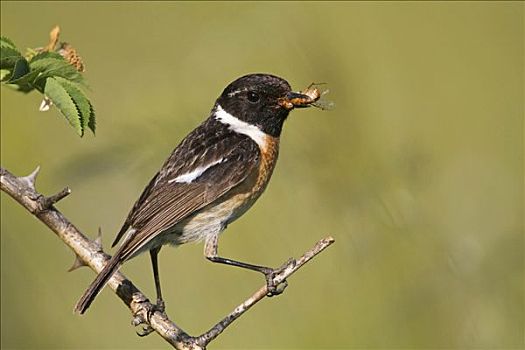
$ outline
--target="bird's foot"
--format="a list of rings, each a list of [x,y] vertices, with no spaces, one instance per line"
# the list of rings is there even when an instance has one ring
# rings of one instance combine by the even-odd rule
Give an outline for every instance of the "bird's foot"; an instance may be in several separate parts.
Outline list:
[[[159,313],[163,314],[165,310],[165,303],[163,299],[159,298],[158,297],[156,304],[152,304],[152,307],[148,309],[147,319],[148,321],[148,323],[155,312],[159,312]]]
[[[266,268],[263,272],[265,276],[267,285],[267,292],[268,290],[267,296],[272,297],[277,295],[282,294],[288,285],[288,281],[284,280],[277,282],[275,281],[275,277],[277,276],[285,270],[296,265],[296,259],[291,258],[280,267],[276,269]]]
[[[151,318],[155,312],[164,313],[165,309],[165,302],[161,299],[157,299],[157,304],[148,304],[146,311],[146,318],[141,314],[135,314],[132,320],[132,325],[135,327],[142,325],[141,330],[136,332],[138,336],[143,337],[150,334],[155,330],[150,326]]]

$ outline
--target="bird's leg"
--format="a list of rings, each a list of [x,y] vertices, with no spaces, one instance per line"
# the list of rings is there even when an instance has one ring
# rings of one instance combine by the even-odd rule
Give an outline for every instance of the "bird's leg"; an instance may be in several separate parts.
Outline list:
[[[162,296],[158,266],[158,254],[160,250],[161,246],[160,246],[150,250],[150,254],[153,270],[155,284],[157,297],[157,301],[153,312],[156,311],[164,312],[165,306]]]
[[[287,285],[286,281],[276,284],[274,281],[275,276],[284,270],[291,264],[295,264],[295,260],[291,259],[284,265],[278,269],[246,263],[218,256],[218,235],[214,235],[207,238],[205,242],[205,247],[204,254],[207,259],[215,263],[219,263],[247,269],[259,272],[265,275],[268,292],[268,296],[272,296],[280,294],[283,292]]]
[[[150,250],[150,254],[153,270],[155,285],[156,289],[157,299],[156,303],[147,312],[147,322],[149,322],[151,318],[156,311],[163,313],[165,309],[165,304],[162,297],[159,274],[158,267],[158,254],[160,250],[161,246],[159,246]],[[151,326],[147,325],[142,328],[142,330],[136,334],[141,337],[147,336],[155,330]],[[144,323],[144,319],[139,317],[135,317],[132,321],[132,325],[136,326],[140,324]]]

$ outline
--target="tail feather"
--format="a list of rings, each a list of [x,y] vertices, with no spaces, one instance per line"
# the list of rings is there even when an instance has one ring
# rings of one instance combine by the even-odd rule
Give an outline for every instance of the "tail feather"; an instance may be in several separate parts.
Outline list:
[[[101,272],[97,275],[96,279],[92,282],[88,288],[84,293],[75,306],[74,311],[82,314],[88,309],[92,302],[105,285],[107,282],[120,266],[121,264],[121,258],[120,260],[117,253],[106,265]]]

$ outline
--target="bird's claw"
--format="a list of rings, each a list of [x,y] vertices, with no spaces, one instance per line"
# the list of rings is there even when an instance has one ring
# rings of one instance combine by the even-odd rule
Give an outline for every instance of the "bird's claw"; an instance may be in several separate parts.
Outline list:
[[[288,285],[288,281],[284,280],[276,285],[273,281],[270,284],[267,279],[267,287],[268,293],[266,294],[269,298],[270,297],[276,296],[282,294]]]
[[[157,304],[146,304],[146,318],[141,314],[135,314],[133,318],[131,324],[135,327],[142,325],[141,330],[135,332],[138,336],[143,337],[149,335],[155,330],[150,326],[151,318],[154,314],[156,312],[164,313],[165,309],[165,302],[161,299],[157,299]]]
[[[132,319],[131,323],[133,327],[141,326],[140,330],[136,331],[136,333],[139,337],[143,337],[148,335],[154,331],[152,327],[148,324],[146,320],[142,314],[135,314]]]
[[[143,325],[140,331],[136,331],[136,333],[139,337],[143,337],[147,336],[153,332],[154,332],[154,330],[151,326],[147,325]]]
[[[159,312],[159,313],[163,314],[165,310],[165,302],[162,300],[164,299],[157,299],[157,300],[156,304],[149,304],[152,306],[147,309],[147,315],[146,317],[147,323],[150,323],[151,319],[155,312]]]
[[[289,260],[280,267],[276,269],[269,268],[263,272],[265,276],[267,285],[267,297],[271,297],[282,294],[288,285],[288,283],[285,279],[277,283],[275,281],[275,277],[277,276],[287,269],[291,267],[295,266],[296,262],[294,258],[290,258]]]
[[[163,299],[157,299],[157,300],[156,304],[154,304],[152,309],[153,311],[154,312],[150,315],[154,315],[152,314],[157,311],[161,313],[164,313],[165,311],[165,303]]]

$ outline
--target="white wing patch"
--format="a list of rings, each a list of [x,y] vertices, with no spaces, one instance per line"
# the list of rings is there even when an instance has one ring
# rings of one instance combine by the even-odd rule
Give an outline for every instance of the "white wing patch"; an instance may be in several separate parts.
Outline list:
[[[195,169],[187,173],[181,175],[173,179],[169,180],[168,179],[168,183],[174,183],[172,182],[183,183],[190,183],[192,182],[204,173],[207,169],[220,163],[223,161],[223,158],[220,159],[214,162],[198,167]]]
[[[223,109],[219,104],[217,106],[215,113],[215,118],[222,123],[229,125],[230,129],[238,133],[246,135],[259,145],[259,147],[266,151],[267,148],[266,140],[267,134],[265,133],[256,126],[243,121],[230,114]]]

